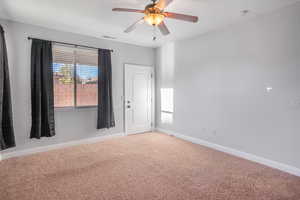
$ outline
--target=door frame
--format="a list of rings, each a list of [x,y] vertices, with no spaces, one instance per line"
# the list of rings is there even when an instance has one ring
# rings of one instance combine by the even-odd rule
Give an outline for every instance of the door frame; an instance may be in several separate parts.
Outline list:
[[[141,68],[146,68],[150,69],[151,73],[151,96],[152,94],[151,103],[151,132],[153,132],[155,127],[155,80],[155,71],[153,66],[140,64],[124,63],[123,74],[123,96],[122,101],[123,99],[123,128],[125,135],[137,134],[139,133],[131,133],[127,132],[126,121],[126,89],[125,85],[126,79],[126,71],[129,66],[135,66]]]

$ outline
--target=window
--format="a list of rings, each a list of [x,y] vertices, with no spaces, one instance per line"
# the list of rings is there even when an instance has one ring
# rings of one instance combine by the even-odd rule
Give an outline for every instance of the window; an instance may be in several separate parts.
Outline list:
[[[53,63],[54,97],[54,103],[55,107],[80,107],[97,106],[98,102],[98,55],[96,50],[86,49],[60,45],[55,44],[53,47]]]
[[[161,121],[162,123],[171,124],[173,121],[173,114],[174,110],[173,99],[173,88],[161,88]]]

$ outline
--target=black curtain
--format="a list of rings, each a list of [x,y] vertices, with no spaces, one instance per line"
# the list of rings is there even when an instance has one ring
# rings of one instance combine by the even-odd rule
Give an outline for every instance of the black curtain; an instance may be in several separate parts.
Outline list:
[[[55,135],[54,107],[53,87],[52,52],[52,45],[50,41],[39,40],[37,39],[32,39],[31,58],[31,94],[32,116],[32,124],[31,129],[30,138],[35,138],[39,139],[42,137],[51,137]]]
[[[1,124],[0,131],[0,150],[2,150],[16,146],[15,145],[15,140],[13,127],[12,112],[11,96],[10,87],[9,72],[8,65],[7,52],[5,40],[4,31],[1,25],[0,26],[0,120]]]
[[[108,128],[114,127],[115,125],[112,96],[112,75],[111,54],[111,50],[99,49],[98,52],[98,66],[99,64],[98,73],[98,112],[97,129]]]

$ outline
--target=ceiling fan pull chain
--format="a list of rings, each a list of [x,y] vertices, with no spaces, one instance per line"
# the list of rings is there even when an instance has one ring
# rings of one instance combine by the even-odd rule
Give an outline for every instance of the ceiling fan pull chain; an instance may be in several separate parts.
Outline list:
[[[157,27],[153,25],[153,41],[156,41],[157,37],[156,28]]]

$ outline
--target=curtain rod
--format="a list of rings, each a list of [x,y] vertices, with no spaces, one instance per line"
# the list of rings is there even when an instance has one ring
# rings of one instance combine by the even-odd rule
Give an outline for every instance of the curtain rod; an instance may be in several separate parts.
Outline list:
[[[76,46],[88,48],[95,49],[99,50],[97,49],[101,49],[99,48],[88,46],[75,44],[63,42],[54,41],[50,40],[46,40],[48,41],[60,44],[68,45],[72,45],[76,47]],[[29,37],[28,36],[28,40],[36,39],[40,40],[44,40],[42,39]],[[112,52],[114,52],[114,50],[110,49],[108,49]]]

